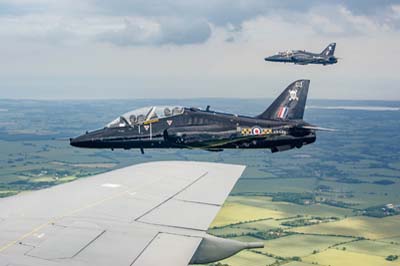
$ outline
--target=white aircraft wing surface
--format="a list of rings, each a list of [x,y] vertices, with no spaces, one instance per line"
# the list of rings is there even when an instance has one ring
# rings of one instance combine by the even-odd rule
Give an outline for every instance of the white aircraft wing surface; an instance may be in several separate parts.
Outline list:
[[[169,161],[147,163],[136,165],[37,191],[21,193],[15,196],[0,199],[0,266],[54,266],[58,265],[135,266],[154,265],[173,266],[188,265],[191,260],[195,263],[207,261],[211,258],[204,259],[204,254],[211,255],[207,250],[207,242],[214,241],[206,232],[234,185],[244,170],[245,166],[200,162]],[[227,254],[214,258],[226,257]]]

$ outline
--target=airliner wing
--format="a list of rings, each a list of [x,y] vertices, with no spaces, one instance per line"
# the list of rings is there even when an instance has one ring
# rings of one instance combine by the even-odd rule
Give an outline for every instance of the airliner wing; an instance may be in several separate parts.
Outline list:
[[[51,266],[55,265],[138,266],[151,265],[176,266],[187,265],[206,236],[206,231],[221,207],[232,188],[244,170],[244,166],[199,162],[170,161],[172,162],[155,162],[136,165],[37,191],[23,193],[0,200],[0,266]]]

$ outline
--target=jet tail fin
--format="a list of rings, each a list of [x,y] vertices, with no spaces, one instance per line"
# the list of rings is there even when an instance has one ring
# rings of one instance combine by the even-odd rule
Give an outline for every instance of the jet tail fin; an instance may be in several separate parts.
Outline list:
[[[321,55],[328,56],[333,56],[335,51],[336,43],[332,43],[328,45],[321,53]]]
[[[308,80],[297,80],[289,85],[273,103],[261,114],[255,117],[261,119],[279,119],[288,120],[303,119],[305,107],[310,81]]]

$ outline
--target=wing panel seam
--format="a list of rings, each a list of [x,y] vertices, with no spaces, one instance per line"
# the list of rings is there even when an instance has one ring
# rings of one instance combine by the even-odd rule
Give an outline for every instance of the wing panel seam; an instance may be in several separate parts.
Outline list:
[[[159,226],[169,228],[181,229],[197,231],[198,232],[204,232],[207,230],[200,229],[189,227],[178,226],[170,225],[155,223],[148,222],[142,221],[135,221],[139,223],[146,224],[155,226]]]
[[[134,259],[130,265],[131,266],[133,266],[138,259],[151,244],[157,237],[160,233],[159,231],[147,244],[143,249],[138,255],[135,259],[134,257]]]
[[[186,186],[174,194],[154,207],[147,211],[143,214],[135,219],[134,220],[134,221],[138,221],[145,216],[161,206],[181,193],[196,183],[200,180],[209,173],[207,172],[205,172],[205,173],[201,175],[196,179],[192,182],[190,183]]]
[[[198,201],[188,200],[176,198],[175,200],[178,201],[189,203],[191,203],[205,205],[219,207],[223,206],[221,204],[213,203],[204,202]]]

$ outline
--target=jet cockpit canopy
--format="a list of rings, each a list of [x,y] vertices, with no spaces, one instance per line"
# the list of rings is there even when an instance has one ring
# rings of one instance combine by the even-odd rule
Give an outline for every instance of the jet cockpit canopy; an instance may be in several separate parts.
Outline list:
[[[150,107],[145,107],[141,108],[128,112],[113,120],[113,121],[106,125],[106,127],[111,128],[120,127],[133,126],[139,124],[143,124],[144,122],[162,118],[180,115],[184,113],[184,108],[180,106],[152,106]]]
[[[288,51],[279,52],[278,55],[285,56],[291,56],[293,54],[293,50],[286,50]]]

